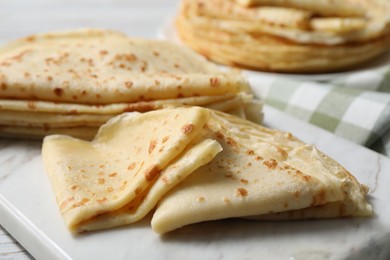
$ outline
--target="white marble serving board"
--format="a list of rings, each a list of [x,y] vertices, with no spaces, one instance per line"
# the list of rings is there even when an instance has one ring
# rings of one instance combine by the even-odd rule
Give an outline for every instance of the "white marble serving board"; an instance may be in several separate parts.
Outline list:
[[[376,213],[375,217],[367,219],[349,219],[279,222],[260,222],[245,220],[225,220],[196,224],[183,228],[161,237],[150,229],[150,217],[133,225],[75,236],[71,235],[67,230],[60,215],[42,164],[40,153],[41,142],[15,141],[0,139],[0,222],[36,259],[207,259],[284,259],[293,260],[316,259],[389,259],[390,255],[390,192],[390,159],[357,145],[337,137],[320,129],[292,118],[269,107],[265,107],[265,122],[267,126],[292,132],[297,136],[307,142],[314,143],[323,151],[335,158],[371,189],[370,198]]]

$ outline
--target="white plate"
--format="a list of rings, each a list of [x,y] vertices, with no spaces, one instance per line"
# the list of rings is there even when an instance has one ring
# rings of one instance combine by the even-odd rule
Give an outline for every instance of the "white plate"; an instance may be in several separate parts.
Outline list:
[[[344,219],[288,222],[260,222],[244,220],[225,220],[196,224],[183,228],[161,237],[150,229],[150,217],[133,225],[75,236],[68,232],[59,213],[54,196],[43,168],[40,152],[41,142],[15,141],[0,139],[0,223],[37,259],[155,259],[288,259],[292,260],[313,259],[365,259],[390,259],[390,204],[388,200],[390,196],[390,159],[357,145],[344,140],[320,129],[297,120],[266,106],[265,111],[265,122],[268,126],[293,132],[304,141],[315,144],[322,150],[335,158],[371,189],[370,200],[373,204],[376,215],[372,218],[364,219]]]
[[[390,50],[379,57],[372,60],[345,72],[325,73],[302,74],[294,73],[282,73],[266,72],[250,70],[243,70],[247,75],[252,76],[272,76],[285,77],[299,80],[316,81],[322,81],[334,79],[341,77],[345,77],[353,73],[363,73],[370,70],[377,69],[390,64]],[[158,30],[157,35],[160,39],[165,39],[177,43],[182,43],[175,29],[172,17],[169,17]]]

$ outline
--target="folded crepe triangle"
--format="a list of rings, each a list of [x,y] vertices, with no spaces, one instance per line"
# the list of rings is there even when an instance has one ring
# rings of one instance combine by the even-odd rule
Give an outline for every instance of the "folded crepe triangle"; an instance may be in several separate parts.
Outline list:
[[[154,111],[142,114],[138,113],[131,113],[123,114],[112,119],[101,127],[93,141],[89,142],[62,135],[54,135],[46,137],[43,142],[42,153],[43,160],[62,215],[69,229],[74,232],[80,232],[105,228],[132,223],[142,218],[153,208],[162,195],[199,167],[211,161],[217,153],[221,152],[221,147],[216,141],[198,136],[210,118],[210,114],[208,110],[196,107],[188,108],[167,109]]]
[[[353,216],[372,216],[372,209],[365,197],[367,190],[346,170],[336,162],[313,147],[304,143],[288,133],[269,129],[242,119],[226,114],[214,111],[211,118],[201,133],[204,138],[215,139],[222,145],[223,149],[210,163],[199,168],[171,190],[159,201],[152,219],[152,228],[159,233],[165,233],[189,224],[205,221],[236,217],[248,217],[256,219],[282,219],[323,218]]]

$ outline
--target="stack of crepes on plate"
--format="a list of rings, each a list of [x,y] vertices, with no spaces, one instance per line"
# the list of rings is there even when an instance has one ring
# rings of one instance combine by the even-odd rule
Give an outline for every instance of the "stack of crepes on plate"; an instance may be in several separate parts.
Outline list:
[[[54,133],[62,133],[84,138],[93,138],[99,126],[110,118],[123,112],[134,111],[144,112],[168,106],[189,105],[203,106],[239,115],[254,121],[261,121],[261,103],[252,99],[249,86],[245,78],[238,73],[230,72],[221,72],[218,67],[188,48],[163,41],[130,38],[118,32],[96,29],[82,29],[72,31],[49,33],[32,36],[12,42],[0,48],[0,136],[40,137]]]
[[[367,189],[362,185],[346,170],[335,161],[313,147],[302,142],[289,133],[269,129],[232,115],[214,110],[198,107],[183,107],[162,109],[145,113],[131,112],[114,117],[101,127],[95,138],[90,142],[63,135],[53,135],[45,137],[42,149],[42,156],[59,208],[68,228],[74,232],[90,231],[133,223],[141,219],[149,213],[154,213],[151,222],[153,230],[159,233],[165,233],[192,223],[228,218],[248,218],[264,220],[327,218],[354,216],[372,216],[372,209],[366,198]]]
[[[318,72],[326,72],[344,70],[363,63],[381,54],[390,49],[390,2],[386,0],[342,0],[338,1],[324,0],[311,1],[307,0],[183,0],[175,24],[180,40],[198,52],[212,60],[224,64],[267,71],[305,73]]]

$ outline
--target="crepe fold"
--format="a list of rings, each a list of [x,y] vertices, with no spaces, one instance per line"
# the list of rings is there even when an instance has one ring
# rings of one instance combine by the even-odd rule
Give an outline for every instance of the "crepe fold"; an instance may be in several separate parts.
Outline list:
[[[41,137],[49,133],[73,132],[76,137],[93,137],[99,126],[110,118],[121,113],[134,111],[143,112],[174,106],[193,105],[217,108],[224,112],[241,113],[244,117],[248,111],[251,119],[261,120],[261,103],[253,100],[248,83],[244,77],[235,72],[222,72],[213,64],[191,50],[168,42],[155,40],[130,38],[119,32],[97,29],[82,29],[35,35],[12,42],[0,48],[0,135],[28,137],[31,129],[35,134],[30,137]],[[91,136],[84,128],[95,129]],[[81,129],[78,136],[77,128]],[[253,113],[257,109],[257,116]]]
[[[152,219],[152,228],[159,233],[165,233],[189,224],[205,221],[229,218],[249,218],[263,220],[274,220],[320,218],[328,218],[352,216],[372,216],[372,209],[366,200],[366,189],[346,170],[335,161],[319,151],[314,146],[308,145],[299,140],[289,133],[268,129],[263,127],[227,114],[215,112],[201,133],[203,137],[217,140],[224,149],[209,163],[199,168],[171,190],[159,201]]]
[[[183,0],[178,12],[175,24],[180,38],[184,43],[211,60],[228,65],[267,71],[311,73],[309,72],[325,72],[345,70],[364,63],[390,49],[390,2],[378,0],[355,0],[331,1],[327,0],[315,1],[293,0],[284,1],[254,0],[213,0],[209,1],[201,0]]]
[[[222,149],[217,141],[204,138],[198,135],[210,118],[210,114],[208,110],[197,107],[189,108],[168,109],[149,112],[144,114],[138,113],[128,113],[120,115],[112,119],[102,126],[94,139],[90,142],[63,135],[53,135],[45,137],[42,149],[42,155],[46,169],[62,215],[69,229],[74,232],[80,232],[105,228],[132,223],[144,217],[155,205],[162,195],[199,167],[209,162]]]
[[[111,119],[100,128],[95,138],[90,142],[63,135],[52,135],[45,137],[42,149],[42,158],[61,213],[69,229],[74,232],[88,231],[129,224],[140,220],[149,212],[153,213],[151,224],[154,231],[161,234],[195,223],[226,218],[247,218],[261,220],[279,220],[344,217],[351,216],[372,216],[372,208],[366,199],[367,188],[359,183],[350,173],[335,161],[312,146],[304,143],[289,133],[270,129],[232,115],[214,110],[198,107],[186,108],[170,108],[142,113],[135,112],[122,114]]]

